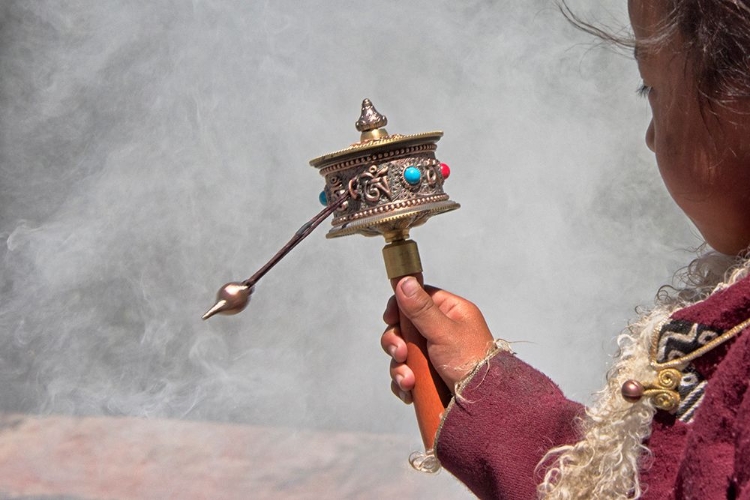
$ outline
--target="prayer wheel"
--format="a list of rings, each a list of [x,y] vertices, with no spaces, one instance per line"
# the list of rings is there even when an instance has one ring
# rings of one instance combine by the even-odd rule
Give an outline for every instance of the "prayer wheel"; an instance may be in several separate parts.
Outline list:
[[[436,131],[408,135],[390,134],[386,131],[387,119],[376,110],[368,98],[362,102],[361,115],[355,124],[360,134],[359,141],[343,149],[313,159],[309,162],[325,179],[325,187],[319,198],[325,209],[302,226],[293,237],[266,265],[245,281],[226,284],[218,291],[216,304],[202,317],[207,319],[215,314],[234,314],[245,308],[256,283],[277,263],[329,215],[333,214],[332,227],[326,237],[332,238],[355,234],[370,236],[382,235],[386,242],[383,252],[387,275],[393,287],[404,276],[413,275],[422,283],[422,266],[416,242],[410,239],[409,233],[412,228],[423,224],[434,215],[457,209],[461,205],[450,200],[442,186],[450,174],[450,168],[436,158],[437,143],[444,133]],[[450,392],[429,363],[425,340],[403,314],[400,322],[401,333],[408,346],[407,364],[415,373],[416,383],[412,392],[417,419],[426,451],[411,461],[416,467],[429,472],[440,468],[433,447],[441,415],[450,400]]]
[[[315,158],[309,162],[326,180],[325,188],[320,197],[321,201],[329,204],[346,197],[335,211],[328,239],[357,233],[367,236],[383,235],[387,243],[383,250],[386,271],[394,286],[402,276],[414,275],[422,282],[422,267],[416,243],[408,237],[410,229],[423,224],[433,215],[457,209],[461,206],[450,199],[443,189],[444,182],[450,174],[450,168],[436,158],[437,143],[444,133],[437,131],[407,135],[389,134],[386,130],[387,118],[379,113],[369,100],[365,99],[362,104],[361,115],[355,126],[361,134],[359,141],[344,149]],[[450,393],[429,363],[424,339],[402,314],[401,321],[401,333],[407,343],[408,351],[407,365],[415,372],[416,384],[412,392],[416,414],[428,458],[422,461],[422,469],[437,469],[433,446],[441,415],[450,399]]]

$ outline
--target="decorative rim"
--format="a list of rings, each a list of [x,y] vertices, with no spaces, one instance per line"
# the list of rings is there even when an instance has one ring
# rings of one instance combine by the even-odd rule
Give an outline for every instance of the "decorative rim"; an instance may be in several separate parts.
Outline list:
[[[347,148],[324,155],[310,160],[309,164],[314,167],[319,169],[350,156],[354,157],[379,151],[380,150],[390,150],[395,146],[426,142],[437,142],[443,135],[442,130],[408,135],[402,135],[394,134],[386,138],[362,143],[356,143]]]
[[[334,227],[327,233],[326,237],[330,239],[337,237],[360,233],[367,235],[374,235],[383,233],[377,227],[417,215],[423,217],[423,222],[433,215],[459,209],[461,204],[448,200],[421,205],[417,205],[403,208],[394,211],[357,220],[353,220],[349,222]]]

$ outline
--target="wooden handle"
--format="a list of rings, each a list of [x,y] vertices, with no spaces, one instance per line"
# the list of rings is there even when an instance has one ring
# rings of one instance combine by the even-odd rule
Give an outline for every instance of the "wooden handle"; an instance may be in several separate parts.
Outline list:
[[[429,361],[427,350],[426,340],[404,314],[400,312],[400,332],[407,345],[407,366],[413,371],[415,378],[415,385],[412,391],[413,403],[420,432],[426,450],[433,450],[435,438],[440,423],[441,415],[450,401],[451,397],[450,391]],[[423,281],[421,273],[413,275],[422,285]],[[395,288],[400,278],[391,280],[391,284]]]

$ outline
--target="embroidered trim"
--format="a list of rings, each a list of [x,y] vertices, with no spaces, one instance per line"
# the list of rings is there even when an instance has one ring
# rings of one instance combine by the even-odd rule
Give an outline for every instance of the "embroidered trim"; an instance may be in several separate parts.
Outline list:
[[[704,325],[680,320],[673,320],[662,325],[657,335],[653,336],[655,341],[652,345],[651,357],[656,360],[651,365],[662,366],[673,361],[679,363],[687,357],[708,345],[722,335],[724,331],[715,331]],[[691,362],[681,370],[679,384],[677,388],[676,408],[673,408],[676,418],[685,423],[690,423],[703,399],[707,383],[695,369]]]
[[[688,372],[683,374],[678,390],[681,400],[676,410],[675,415],[677,419],[685,423],[689,423],[692,421],[696,411],[703,399],[707,383],[692,367],[691,365]]]
[[[621,390],[624,398],[633,403],[644,397],[649,398],[656,408],[675,413],[677,418],[686,423],[691,422],[705,394],[707,383],[694,368],[691,362],[733,338],[750,325],[750,318],[725,332],[715,331],[703,325],[680,320],[664,321],[655,328],[652,336],[650,354],[650,365],[656,372],[656,379],[650,383],[644,384],[634,380],[629,380],[624,383]]]
[[[661,364],[681,358],[691,353],[704,346],[719,336],[724,331],[714,331],[703,325],[680,320],[674,320],[663,325],[660,330],[656,339],[656,353],[653,352],[654,345],[652,344],[651,360]]]
[[[651,355],[651,366],[658,371],[669,368],[678,368],[686,366],[689,362],[697,358],[714,349],[734,337],[744,329],[750,325],[750,318],[727,331],[711,339],[709,334],[717,334],[706,327],[700,328],[702,325],[694,324],[691,330],[693,336],[696,337],[696,343],[702,346],[681,356],[676,356],[663,362],[658,362],[659,341],[661,336],[660,333],[655,332],[652,342]],[[709,339],[704,344],[700,344],[701,338]],[[660,331],[671,323],[657,327]]]

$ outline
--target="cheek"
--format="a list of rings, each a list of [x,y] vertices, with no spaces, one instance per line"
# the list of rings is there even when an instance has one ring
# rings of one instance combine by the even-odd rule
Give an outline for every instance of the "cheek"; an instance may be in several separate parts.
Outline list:
[[[654,113],[646,132],[646,143],[650,150],[654,152],[656,159],[659,172],[670,193],[674,196],[676,189],[681,182],[681,177],[684,177],[684,173],[680,167],[681,160],[679,157],[680,148],[675,148],[675,138],[672,130],[669,126],[669,120],[665,122],[658,113]]]
[[[652,119],[646,133],[646,143],[655,154],[660,173],[670,193],[682,207],[679,198],[699,196],[706,182],[705,175],[709,171],[706,167],[708,163],[702,143],[704,138],[699,129],[702,119],[699,113],[692,113],[673,102],[662,103],[652,102]]]
[[[646,140],[649,147],[655,154],[658,167],[661,177],[670,194],[681,209],[691,216],[691,205],[705,196],[705,187],[706,181],[697,149],[694,138],[686,137],[684,128],[662,123],[657,119],[652,120],[647,131]]]
[[[670,195],[683,212],[690,218],[709,243],[715,246],[715,237],[711,236],[715,225],[717,202],[722,197],[716,177],[717,158],[709,152],[713,149],[705,143],[706,137],[700,116],[695,117],[669,116],[663,121],[655,119],[650,129],[660,175]]]
[[[694,162],[680,151],[669,149],[660,152],[657,141],[657,163],[661,177],[670,194],[681,208],[686,211],[691,202],[698,202],[705,198],[710,182],[696,166]]]

